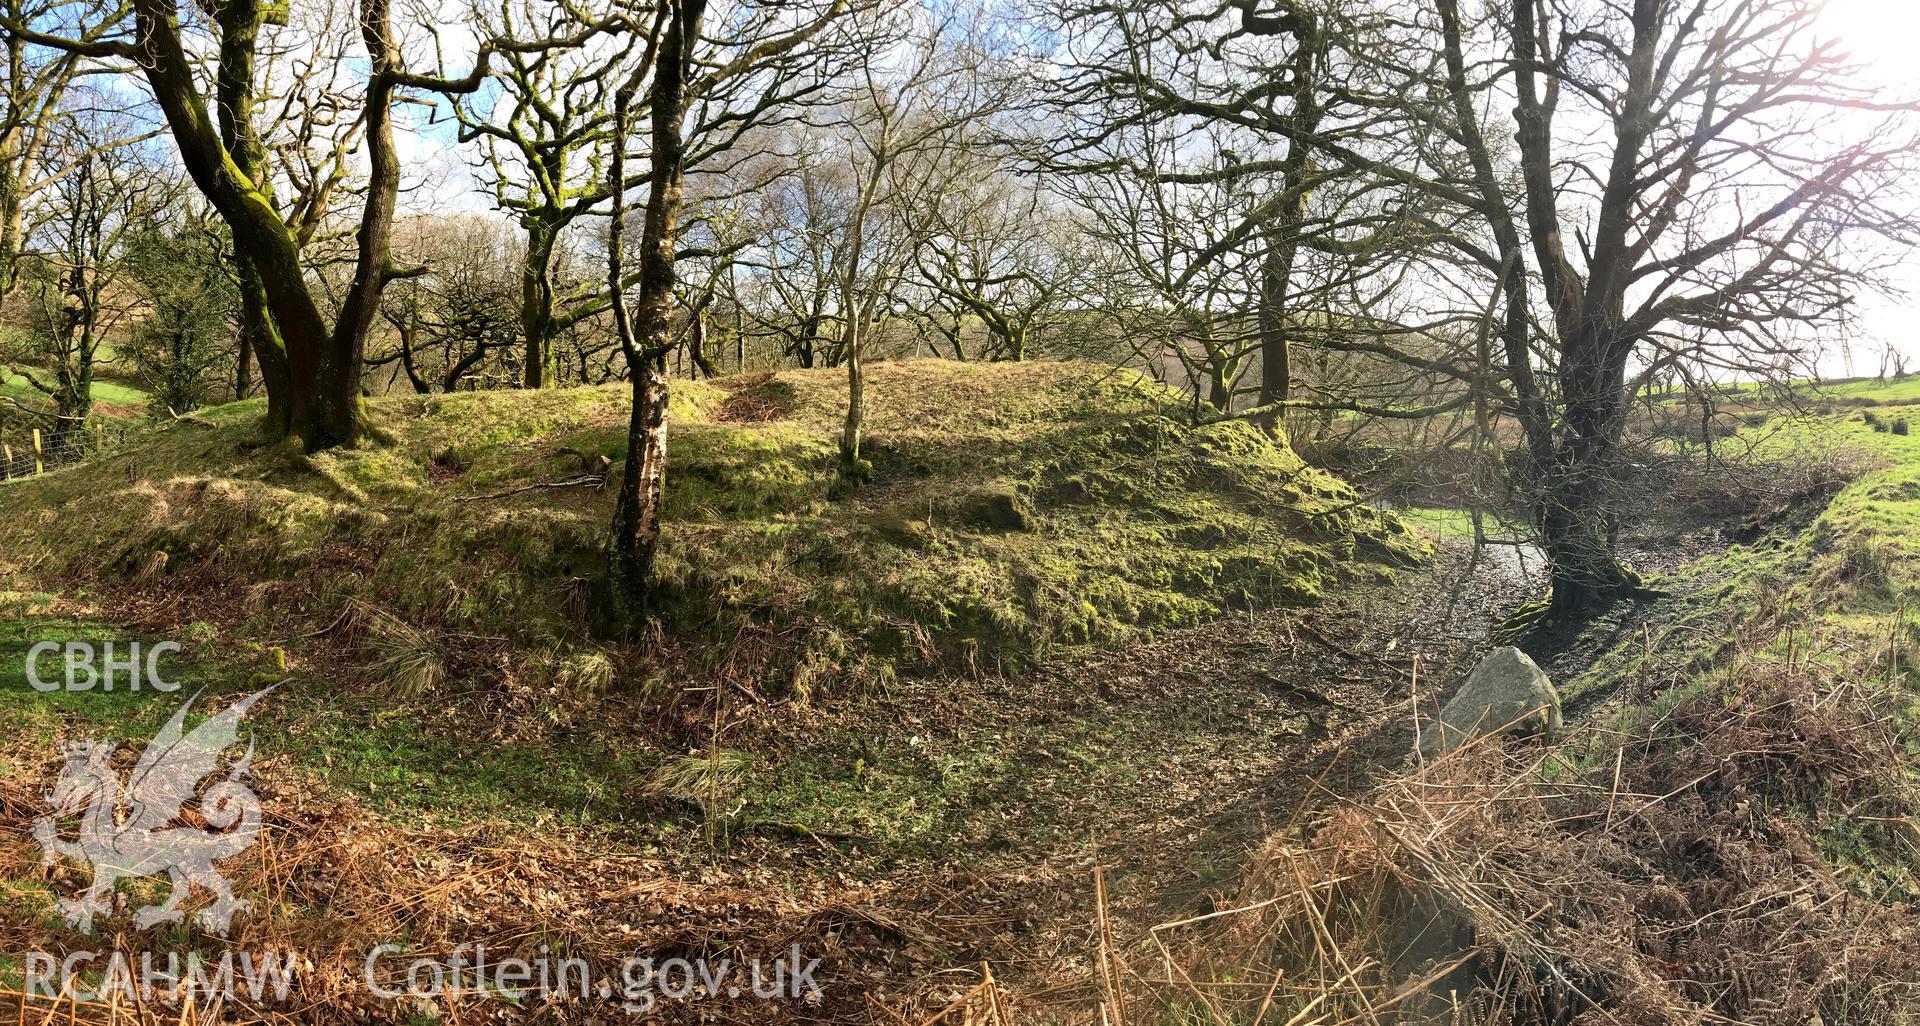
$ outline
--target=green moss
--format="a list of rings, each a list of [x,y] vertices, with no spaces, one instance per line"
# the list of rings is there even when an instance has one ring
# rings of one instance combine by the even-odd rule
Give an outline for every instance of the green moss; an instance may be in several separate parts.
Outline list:
[[[479,758],[468,737],[427,728],[368,696],[346,696],[328,682],[299,676],[252,716],[246,733],[264,758],[290,756],[313,779],[366,798],[375,809],[436,817],[451,822],[484,818],[533,824],[632,823],[629,796],[650,756],[583,731],[525,744],[495,743]],[[0,732],[51,749],[57,740],[77,736],[113,738],[136,746],[145,743],[188,697],[203,689],[209,698],[255,691],[264,683],[250,673],[251,663],[194,647],[182,658],[163,658],[161,675],[180,690],[38,691],[29,687],[21,659],[0,659]],[[97,621],[55,616],[0,620],[0,653],[22,653],[37,642],[103,639],[149,643],[154,640]],[[557,681],[576,687],[604,686],[606,667],[578,654],[558,660]],[[287,678],[284,655],[269,649],[260,658],[272,670],[275,656],[281,660],[269,682]],[[0,760],[0,776],[42,772],[43,765],[11,766]],[[43,663],[43,677],[57,677],[60,668]]]
[[[1334,583],[1422,557],[1427,543],[1247,424],[1187,427],[1181,397],[1136,375],[1083,364],[974,364],[927,361],[874,365],[869,377],[871,481],[844,498],[830,498],[846,384],[838,371],[787,372],[734,386],[674,382],[658,608],[682,640],[724,639],[753,624],[788,640],[771,658],[772,677],[803,689],[855,683],[934,664],[1010,669],[1073,648],[1109,644],[1232,609],[1311,601]],[[599,574],[613,489],[577,483],[623,460],[628,389],[617,387],[393,397],[368,402],[383,444],[304,457],[295,447],[253,445],[258,400],[205,411],[202,424],[174,424],[107,458],[2,488],[19,515],[0,529],[0,545],[58,576],[143,582],[162,552],[167,575],[214,567],[233,590],[262,586],[311,618],[326,618],[352,600],[430,630],[490,635],[526,646],[576,634],[580,583]]]

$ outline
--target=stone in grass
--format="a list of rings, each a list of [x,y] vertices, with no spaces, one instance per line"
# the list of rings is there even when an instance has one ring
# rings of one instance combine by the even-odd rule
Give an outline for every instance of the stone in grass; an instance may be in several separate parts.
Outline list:
[[[1432,759],[1455,749],[1477,736],[1494,730],[1518,733],[1552,733],[1560,728],[1562,721],[1560,699],[1547,674],[1517,648],[1507,646],[1494,649],[1474,669],[1456,695],[1443,707],[1437,719],[1423,721],[1420,746],[1422,758]]]
[[[953,504],[952,515],[964,528],[1001,532],[1029,530],[1031,526],[1029,501],[1014,484],[1002,481],[995,481],[973,487],[962,493]]]

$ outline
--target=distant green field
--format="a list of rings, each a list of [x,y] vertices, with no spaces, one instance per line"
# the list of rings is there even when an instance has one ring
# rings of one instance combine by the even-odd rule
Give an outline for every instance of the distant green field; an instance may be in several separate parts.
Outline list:
[[[109,380],[96,380],[93,384],[93,397],[96,402],[125,406],[143,406],[151,400],[149,394],[132,386]],[[12,398],[24,403],[43,400],[45,396],[30,384],[22,375],[13,374],[0,381],[0,395]]]
[[[1816,382],[1804,379],[1792,381],[1791,388],[1805,399],[1835,399],[1866,400],[1886,404],[1920,403],[1920,373],[1901,379],[1888,378],[1883,384],[1878,378],[1854,378]],[[1744,397],[1760,392],[1764,389],[1767,395],[1777,395],[1780,389],[1751,382],[1722,386],[1719,391],[1728,396]]]
[[[1817,395],[1875,400],[1882,403],[1895,404],[1920,402],[1920,375],[1913,375],[1901,380],[1889,379],[1883,384],[1872,378],[1827,384],[1816,389]]]

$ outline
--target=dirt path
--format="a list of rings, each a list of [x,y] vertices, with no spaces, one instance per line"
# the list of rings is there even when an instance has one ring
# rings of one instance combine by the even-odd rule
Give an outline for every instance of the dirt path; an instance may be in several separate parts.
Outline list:
[[[1051,750],[1104,725],[1124,724],[1124,744],[1098,773],[1043,773],[1000,800],[1018,805],[1007,827],[981,844],[961,844],[924,867],[926,885],[901,919],[913,919],[941,949],[896,1006],[910,1014],[927,1012],[954,989],[955,974],[987,960],[1013,985],[1070,1004],[1092,994],[1093,869],[1104,866],[1115,927],[1124,943],[1140,940],[1154,924],[1207,912],[1236,889],[1239,869],[1255,846],[1305,808],[1361,789],[1372,776],[1401,767],[1412,747],[1411,701],[1417,663],[1421,689],[1452,684],[1486,645],[1487,628],[1532,594],[1507,563],[1487,559],[1468,576],[1464,558],[1448,553],[1429,571],[1404,575],[1396,586],[1361,588],[1314,608],[1245,614],[1181,631],[1073,666],[1000,684],[919,684],[872,708],[873,730],[891,721],[937,745],[985,735],[1019,736],[1039,764],[1060,758]]]

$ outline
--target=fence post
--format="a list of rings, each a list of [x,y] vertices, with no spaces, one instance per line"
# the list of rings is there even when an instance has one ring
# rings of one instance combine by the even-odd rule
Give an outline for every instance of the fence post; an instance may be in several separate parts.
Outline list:
[[[37,428],[33,428],[31,434],[32,443],[34,452],[35,474],[44,473],[44,454],[42,444],[41,431]]]
[[[106,447],[105,442],[105,425],[103,421],[96,421],[94,425],[94,450],[96,455],[105,451]]]
[[[0,444],[0,454],[4,459],[4,467],[0,467],[0,474],[4,474],[5,478],[11,480],[12,474],[14,457],[10,445]]]

